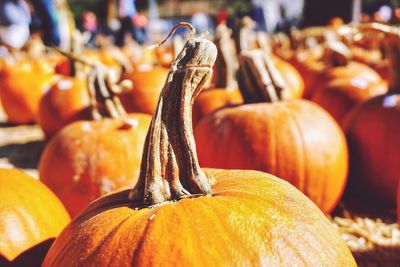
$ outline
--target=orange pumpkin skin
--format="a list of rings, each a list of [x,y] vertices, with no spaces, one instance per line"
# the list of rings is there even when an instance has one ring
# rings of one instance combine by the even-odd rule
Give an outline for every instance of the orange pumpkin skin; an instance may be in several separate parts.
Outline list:
[[[139,173],[141,157],[145,138],[151,117],[144,114],[131,114],[128,122],[133,126],[128,130],[125,122],[109,119],[98,121],[81,121],[70,124],[55,135],[45,149],[39,163],[40,179],[51,188],[62,201],[73,217],[82,210],[93,200],[122,186],[134,184]]]
[[[248,104],[237,107],[223,109],[204,118],[196,127],[194,131],[200,165],[207,167],[229,169],[243,169],[265,171],[286,180],[295,186],[317,204],[322,211],[328,213],[334,209],[342,194],[346,183],[348,167],[348,152],[344,136],[340,128],[332,118],[323,110],[311,102],[304,100],[290,100],[273,103]]]
[[[5,67],[0,74],[0,86],[1,84],[0,96],[4,109],[8,117],[8,121],[17,124],[21,124],[33,122],[37,120],[40,99],[49,87],[54,79],[53,69],[49,64],[41,62],[36,62],[22,61],[10,66]]]
[[[356,105],[365,101],[372,97],[385,94],[388,89],[387,83],[383,81],[376,83],[370,83],[364,80],[355,79],[351,80],[341,79],[337,79],[328,84],[326,88],[317,92],[312,98],[313,101],[321,106],[340,124],[351,109],[355,107]]]
[[[40,266],[43,259],[52,242],[70,221],[69,215],[58,198],[43,184],[32,177],[17,169],[6,169],[0,168],[0,175],[0,266]]]
[[[153,208],[133,209],[141,206],[128,201],[129,190],[123,190],[104,197],[94,202],[68,226],[52,246],[44,262],[43,267],[57,266],[68,266],[252,266],[262,265],[269,266],[296,266],[300,264],[308,266],[357,266],[349,250],[326,218],[315,205],[289,184],[269,174],[251,171],[232,171],[204,169],[216,178],[212,196],[183,199],[179,201],[166,203]]]
[[[129,97],[128,101],[123,97],[123,102],[125,109],[129,112],[136,112],[149,114],[153,114],[157,105],[159,95],[165,83],[165,81],[169,71],[169,69],[157,66],[153,67],[154,66],[148,65],[142,65],[138,67],[131,73],[126,73],[122,75],[122,79],[126,79],[131,80],[133,84],[133,88],[125,97]]]
[[[77,78],[64,76],[59,79],[41,99],[39,109],[39,123],[42,129],[48,138],[54,135],[65,126],[70,123],[78,120],[89,119],[82,110],[88,107],[90,102],[87,90],[86,80]]]
[[[233,89],[219,88],[212,88],[214,89],[203,90],[196,99],[193,108],[193,125],[196,125],[202,118],[211,113],[219,109],[227,106],[239,104],[243,103],[243,99],[240,92],[238,88]]]
[[[276,65],[277,70],[281,73],[282,77],[287,84],[287,88],[285,97],[287,98],[285,99],[294,99],[301,98],[304,92],[305,87],[303,79],[298,71],[289,63],[279,58],[274,56],[275,57],[271,57]]]
[[[343,124],[349,145],[350,155],[350,172],[349,189],[364,196],[373,197],[375,201],[380,202],[384,205],[394,207],[396,204],[396,191],[400,176],[400,142],[399,138],[400,132],[400,94],[389,93],[389,94],[373,98],[361,104],[351,111],[345,119]]]
[[[232,89],[231,90],[223,88],[212,88],[214,89],[203,90],[196,99],[193,109],[193,125],[195,125],[206,115],[224,107],[243,103],[243,99],[238,88]],[[288,86],[285,92],[285,99],[292,99],[301,98],[304,90],[304,82],[298,71],[290,64],[285,61],[280,59],[277,57],[273,57],[273,60],[276,65],[277,69],[282,75],[282,77]]]
[[[317,74],[315,78],[309,91],[310,98],[319,91],[326,87],[331,82],[337,79],[352,81],[357,80],[360,82],[369,83],[378,83],[383,82],[379,74],[371,68],[364,64],[356,62],[350,62],[348,65],[344,66],[333,67],[327,68],[321,73]]]

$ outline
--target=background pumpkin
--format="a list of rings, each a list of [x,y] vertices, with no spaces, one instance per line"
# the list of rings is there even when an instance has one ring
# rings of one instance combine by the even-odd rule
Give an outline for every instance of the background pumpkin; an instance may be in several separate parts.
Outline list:
[[[278,100],[267,103],[246,104],[241,106],[222,109],[204,118],[194,129],[200,163],[206,167],[229,169],[245,169],[265,171],[284,179],[296,186],[320,207],[325,212],[331,212],[341,197],[347,178],[347,148],[344,136],[339,127],[327,113],[316,105],[306,100]],[[249,76],[241,78],[240,88],[244,93],[244,98],[247,103],[262,101],[266,101],[264,81],[267,84],[268,77],[259,78],[266,70],[254,73],[246,74],[242,71],[253,68],[248,66],[248,60],[263,58],[258,51],[245,53],[241,58],[241,65],[240,76]],[[275,85],[275,89],[282,93],[284,85]],[[270,70],[270,75],[275,76],[279,73],[275,70]],[[251,86],[247,81],[255,81]]]
[[[4,169],[0,168],[0,257],[0,266],[40,266],[48,249],[54,240],[70,220],[69,216],[62,204],[50,190],[40,182],[19,170],[15,169]]]
[[[53,67],[45,61],[38,62],[26,60],[22,60],[10,65],[4,66],[0,74],[0,82],[1,86],[0,95],[4,110],[8,117],[8,121],[17,124],[22,124],[36,121],[37,119],[40,99],[49,87],[55,78],[54,74]]]
[[[78,77],[73,77],[61,76],[58,80],[46,93],[41,99],[39,107],[39,114],[38,121],[42,129],[45,133],[47,137],[51,137],[68,124],[74,121],[91,118],[89,114],[83,110],[89,106],[89,98],[86,79]]]
[[[395,33],[391,33],[390,27],[386,39],[391,67],[391,78],[389,86],[389,91],[387,94],[373,98],[361,104],[349,113],[344,122],[344,127],[348,141],[350,150],[350,186],[349,190],[362,196],[373,197],[375,202],[382,204],[387,207],[394,207],[396,204],[396,191],[400,176],[399,163],[400,155],[399,151],[400,141],[398,137],[400,134],[400,96],[398,92],[400,88],[400,72],[399,68],[400,64],[400,36]]]
[[[188,266],[252,265],[263,264],[292,266],[297,264],[355,266],[355,262],[348,249],[324,216],[313,204],[289,184],[267,174],[249,171],[202,170],[198,165],[192,131],[190,111],[193,99],[211,73],[210,66],[214,63],[216,55],[215,45],[206,40],[198,38],[188,40],[177,60],[178,70],[171,70],[154,116],[144,150],[140,180],[133,190],[126,190],[111,194],[95,202],[69,225],[52,247],[46,258],[43,266],[77,266],[84,265],[107,266]],[[205,174],[215,177],[214,194],[210,195],[211,185]],[[186,78],[193,82],[188,83]]]

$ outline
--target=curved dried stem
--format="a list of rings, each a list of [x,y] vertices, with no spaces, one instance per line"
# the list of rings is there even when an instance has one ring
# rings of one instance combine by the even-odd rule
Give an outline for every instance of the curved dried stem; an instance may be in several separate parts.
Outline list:
[[[154,49],[159,47],[168,41],[173,34],[174,34],[177,29],[181,27],[185,27],[189,29],[190,31],[190,37],[188,38],[192,38],[196,32],[195,28],[189,23],[185,22],[180,22],[180,23],[174,26],[169,33],[166,38],[159,43],[160,44],[153,45],[148,47],[148,49]]]
[[[191,194],[200,194],[205,195],[211,193],[211,183],[209,179],[199,166],[192,127],[192,103],[201,90],[203,85],[212,74],[212,67],[215,61],[217,52],[215,45],[209,41],[202,38],[191,38],[186,43],[183,49],[173,64],[161,93],[146,139],[143,154],[140,174],[138,182],[129,196],[132,201],[140,201],[146,206],[156,205],[171,200],[176,200]]]
[[[284,90],[287,86],[272,60],[271,55],[261,50],[251,50],[249,51],[243,51],[239,57],[240,68],[239,66],[238,76],[239,88],[244,99],[245,103],[274,102],[278,101],[282,99]]]

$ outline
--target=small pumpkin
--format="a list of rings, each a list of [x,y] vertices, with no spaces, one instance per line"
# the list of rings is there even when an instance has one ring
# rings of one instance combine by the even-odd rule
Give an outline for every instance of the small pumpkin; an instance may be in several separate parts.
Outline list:
[[[97,105],[88,107],[80,112],[87,118],[93,117],[94,121],[77,121],[63,128],[46,146],[39,163],[39,171],[41,180],[55,192],[65,205],[70,214],[74,216],[86,207],[91,201],[120,187],[134,182],[140,167],[141,154],[147,129],[152,117],[145,114],[125,114],[121,105],[112,93],[109,87],[101,88],[100,75],[97,79],[96,95],[98,100]],[[103,118],[105,115],[112,118]]]
[[[130,80],[133,84],[133,89],[128,92],[122,94],[122,96],[125,109],[129,112],[137,112],[141,113],[152,114],[155,110],[157,103],[158,97],[165,82],[165,80],[168,74],[168,69],[163,67],[158,66],[154,66],[150,64],[143,64],[134,68],[132,72],[123,74],[122,79]]]
[[[265,171],[284,179],[293,184],[318,205],[321,210],[327,213],[333,210],[340,199],[346,184],[348,166],[347,162],[348,156],[345,138],[339,126],[323,109],[309,101],[296,99],[286,100],[280,100],[284,94],[285,83],[270,58],[261,51],[255,50],[243,52],[240,58],[239,81],[240,89],[246,104],[239,106],[222,109],[204,118],[194,129],[200,163],[205,167],[229,169],[241,169]]]
[[[17,124],[23,124],[33,122],[37,120],[40,99],[52,84],[55,79],[53,68],[46,60],[38,62],[38,61],[23,59],[16,62],[5,65],[0,73],[0,82],[1,86],[0,95],[4,110],[8,117],[9,122]]]
[[[0,257],[0,266],[40,266],[51,244],[58,235],[69,222],[70,218],[64,207],[60,201],[44,184],[32,177],[17,169],[8,169],[0,168]]]
[[[87,86],[87,82],[85,78],[77,77],[60,76],[57,82],[45,94],[40,101],[38,121],[42,129],[48,138],[54,135],[66,125],[75,121],[85,119],[89,119],[87,113],[86,115],[85,110],[90,104]]]
[[[398,29],[380,25],[378,29],[372,28],[372,30],[385,30],[386,34],[387,52],[389,56],[391,67],[391,79],[389,85],[389,93],[375,97],[359,105],[350,112],[346,117],[343,124],[349,145],[350,153],[350,178],[349,191],[360,196],[371,198],[377,203],[385,207],[395,207],[396,201],[397,188],[400,177],[400,171],[399,167],[400,161],[400,141],[398,137],[400,134],[400,96],[399,92],[400,88],[400,36],[398,33]]]
[[[194,141],[191,128],[191,102],[211,73],[211,68],[216,56],[215,46],[209,41],[199,38],[191,38],[186,44],[174,65],[179,68],[170,72],[151,125],[144,150],[140,179],[134,190],[129,189],[116,192],[94,202],[66,228],[50,249],[42,266],[172,266],[281,265],[292,266],[297,265],[356,266],[351,253],[327,219],[312,203],[289,184],[268,174],[250,171],[202,170],[197,161]],[[211,185],[211,175],[217,183]]]

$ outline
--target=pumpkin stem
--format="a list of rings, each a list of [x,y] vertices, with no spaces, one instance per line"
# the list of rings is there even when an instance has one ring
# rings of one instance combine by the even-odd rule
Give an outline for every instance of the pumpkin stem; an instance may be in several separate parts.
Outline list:
[[[224,24],[220,24],[216,30],[216,38],[215,42],[217,46],[218,52],[218,56],[216,61],[214,71],[215,83],[215,87],[220,88],[226,88],[229,90],[237,88],[236,73],[239,66],[237,57],[236,52],[235,44],[231,37],[232,31]]]
[[[212,74],[212,67],[216,59],[217,49],[213,43],[203,38],[195,38],[191,37],[186,43],[182,50],[172,65],[165,84],[160,95],[158,102],[146,139],[143,154],[140,174],[138,182],[131,192],[130,197],[131,201],[140,201],[147,206],[155,205],[170,200],[177,200],[187,195],[194,194],[206,195],[211,193],[211,181],[199,166],[192,127],[192,107],[194,100],[200,92],[202,87]]]
[[[389,60],[390,67],[389,69],[390,73],[389,90],[392,91],[396,90],[400,90],[400,27],[392,26],[387,25],[378,23],[368,23],[366,24],[362,24],[357,28],[362,32],[376,32],[385,34],[385,38],[383,39],[384,43],[384,47],[388,56]]]
[[[98,63],[95,63],[79,57],[76,54],[67,52],[57,48],[54,48],[59,52],[73,61],[89,66],[91,69],[87,77],[88,90],[90,101],[91,114],[93,120],[100,120],[105,117],[110,117],[116,119],[122,118],[127,114],[123,107],[121,102],[116,93],[120,87],[111,83],[107,71],[106,67]],[[124,86],[126,82],[122,81],[120,85]]]
[[[352,58],[352,54],[349,48],[342,42],[337,40],[333,40],[333,36],[331,35],[327,35],[325,36],[327,40],[323,57],[323,60],[329,65],[334,66],[332,67],[346,66]]]
[[[250,50],[248,51],[243,51],[239,57],[240,66],[239,67],[238,76],[239,88],[244,99],[245,103],[274,102],[283,99],[284,91],[286,85],[281,75],[277,69],[270,55],[261,50]]]
[[[119,119],[125,116],[126,112],[122,105],[121,101],[116,94],[114,89],[116,86],[111,83],[109,78],[106,74],[104,67],[100,66],[96,66],[91,68],[91,70],[88,76],[88,89],[90,100],[91,115],[94,120],[100,120],[105,117],[110,117],[115,119]]]

